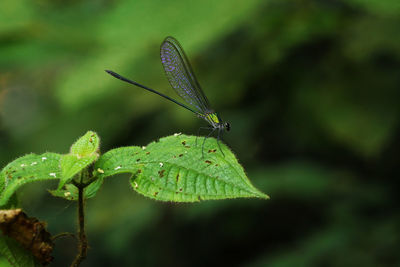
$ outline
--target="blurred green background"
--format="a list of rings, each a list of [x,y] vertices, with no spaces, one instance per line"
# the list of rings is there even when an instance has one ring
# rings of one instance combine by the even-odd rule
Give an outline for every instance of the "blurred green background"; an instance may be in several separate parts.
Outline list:
[[[88,257],[83,266],[400,266],[400,228],[399,198],[400,126],[400,4],[399,0],[243,1],[196,1],[72,0],[1,0],[0,5],[0,165],[4,166],[17,157],[30,152],[41,153],[47,151],[66,153],[73,142],[88,130],[95,130],[102,139],[102,152],[121,146],[144,145],[160,137],[179,132],[194,134],[206,123],[187,111],[155,95],[117,80],[106,74],[103,69],[110,69],[178,99],[167,82],[159,58],[159,44],[169,34],[179,40],[187,53],[199,81],[213,106],[233,128],[223,139],[237,155],[255,186],[272,197],[270,201],[252,200],[210,201],[192,205],[155,202],[137,195],[130,188],[127,175],[108,178],[96,198],[87,201],[87,225],[90,248]],[[51,197],[44,189],[57,187],[51,182],[25,186],[20,192],[23,206],[30,215],[46,221],[51,234],[76,230],[76,205]],[[76,253],[74,241],[67,238],[56,241],[54,266],[68,266]]]

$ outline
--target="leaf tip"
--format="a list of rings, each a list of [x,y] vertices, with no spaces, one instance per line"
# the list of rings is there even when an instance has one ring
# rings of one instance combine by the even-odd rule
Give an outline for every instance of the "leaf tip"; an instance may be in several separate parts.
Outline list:
[[[270,198],[270,196],[258,190],[255,192],[254,193],[254,197],[266,200],[269,200]]]

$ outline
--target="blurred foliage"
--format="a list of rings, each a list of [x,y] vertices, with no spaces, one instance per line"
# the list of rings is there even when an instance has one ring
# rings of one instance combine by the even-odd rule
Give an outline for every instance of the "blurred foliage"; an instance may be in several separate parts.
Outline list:
[[[108,76],[103,69],[111,69],[174,97],[161,67],[158,47],[165,36],[172,35],[181,42],[210,101],[223,118],[232,123],[232,130],[223,137],[238,156],[255,186],[271,196],[271,201],[241,200],[207,202],[191,205],[176,205],[153,202],[133,194],[122,177],[108,180],[95,198],[87,202],[89,240],[91,247],[86,266],[203,266],[207,264],[261,266],[399,266],[400,220],[398,209],[399,122],[400,72],[400,3],[395,0],[321,0],[213,1],[138,1],[130,0],[98,1],[2,0],[0,4],[0,160],[2,167],[21,154],[53,151],[65,154],[70,143],[89,129],[97,132],[101,138],[103,151],[120,146],[143,145],[162,136],[178,132],[195,134],[203,122],[179,107],[143,90],[129,86]],[[28,212],[48,222],[51,233],[74,230],[75,206],[63,200],[51,198],[38,184],[24,187],[21,198]],[[75,252],[73,240],[61,240],[56,246],[54,267],[71,261]]]

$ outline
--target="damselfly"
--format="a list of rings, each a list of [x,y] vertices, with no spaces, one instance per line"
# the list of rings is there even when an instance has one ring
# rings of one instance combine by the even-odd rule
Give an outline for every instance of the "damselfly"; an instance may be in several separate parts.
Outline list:
[[[211,129],[211,132],[204,139],[202,145],[202,154],[204,158],[204,143],[209,136],[216,131],[218,131],[217,143],[223,155],[224,154],[219,144],[219,140],[224,130],[229,131],[231,125],[227,122],[223,122],[217,113],[211,108],[208,100],[201,88],[193,72],[190,64],[179,42],[174,37],[168,37],[162,42],[160,50],[161,61],[170,84],[176,92],[189,105],[186,105],[171,98],[155,90],[128,79],[110,70],[106,70],[106,72],[118,79],[142,88],[159,95],[181,106],[194,113],[199,117],[207,121],[211,127],[201,127]]]

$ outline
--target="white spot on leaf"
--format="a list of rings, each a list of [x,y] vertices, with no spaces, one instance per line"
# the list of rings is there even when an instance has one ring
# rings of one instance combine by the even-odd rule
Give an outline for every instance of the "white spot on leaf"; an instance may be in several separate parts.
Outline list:
[[[122,168],[121,164],[120,166],[115,167],[114,171],[115,170],[117,170]]]
[[[43,157],[41,158],[42,160],[43,161],[47,160],[47,157]]]
[[[56,173],[50,173],[49,175],[55,178],[56,178]]]

